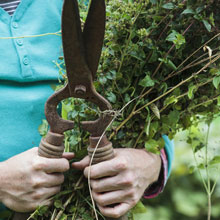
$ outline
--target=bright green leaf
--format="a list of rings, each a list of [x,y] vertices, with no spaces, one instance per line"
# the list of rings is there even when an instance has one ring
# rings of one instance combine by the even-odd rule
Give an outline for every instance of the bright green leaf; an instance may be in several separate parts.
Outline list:
[[[194,94],[196,87],[195,85],[191,85],[188,90],[188,95],[189,99],[193,99],[194,95]]]
[[[171,96],[171,97],[166,98],[164,102],[164,105],[169,105],[174,103],[174,104],[178,102],[178,100],[175,96]]]

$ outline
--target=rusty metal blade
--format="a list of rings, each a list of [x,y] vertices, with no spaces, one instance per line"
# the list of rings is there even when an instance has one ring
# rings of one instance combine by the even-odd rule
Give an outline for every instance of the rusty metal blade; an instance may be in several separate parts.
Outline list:
[[[76,85],[83,84],[83,82],[87,82],[91,81],[92,76],[85,59],[85,51],[83,43],[82,33],[78,5],[77,0],[65,0],[64,2],[62,16],[62,40],[63,44],[64,56],[69,86],[70,94],[73,95],[74,91]]]
[[[92,0],[90,6],[88,15],[84,26],[83,33],[84,46],[85,48],[86,59],[88,66],[92,73],[93,79],[95,78],[96,73],[98,66],[102,48],[103,44],[105,29],[106,16],[105,9],[105,0]]]

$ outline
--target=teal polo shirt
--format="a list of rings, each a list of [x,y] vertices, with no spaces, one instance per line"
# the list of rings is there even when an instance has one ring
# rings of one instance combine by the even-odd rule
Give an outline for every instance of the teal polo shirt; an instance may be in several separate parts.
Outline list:
[[[0,122],[0,161],[3,161],[34,146],[38,146],[41,137],[38,132],[38,127],[44,118],[44,104],[48,98],[53,92],[50,85],[58,82],[58,69],[53,61],[57,61],[61,54],[62,56],[61,37],[53,34],[61,30],[61,15],[63,0],[22,0],[12,17],[0,7],[0,38],[11,38],[9,39],[0,39],[0,113],[1,117]],[[43,34],[49,34],[45,36],[40,36]]]

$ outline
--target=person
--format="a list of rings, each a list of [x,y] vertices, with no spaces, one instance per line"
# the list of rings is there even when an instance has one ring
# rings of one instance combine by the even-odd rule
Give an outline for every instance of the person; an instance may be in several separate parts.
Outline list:
[[[33,211],[38,205],[50,205],[52,201],[47,199],[60,191],[60,187],[64,180],[63,173],[69,169],[69,160],[74,157],[74,153],[64,153],[62,158],[55,159],[39,157],[37,147],[41,138],[38,132],[38,127],[44,118],[44,104],[53,91],[50,85],[58,83],[58,73],[54,63],[62,53],[61,44],[61,37],[57,34],[60,30],[61,13],[63,0],[0,0],[0,112],[1,116],[0,131],[0,202],[9,209],[19,212],[26,212]],[[144,150],[132,149],[115,149],[115,159],[91,166],[91,185],[94,198],[101,212],[107,217],[119,217],[133,207],[144,194],[146,198],[150,198],[161,192],[166,182],[170,172],[173,153],[172,142],[165,136],[166,145],[160,156],[152,154]],[[72,163],[71,168],[84,170],[84,174],[88,177],[88,168],[89,158],[85,157],[82,161]],[[114,207],[108,206],[117,203]]]

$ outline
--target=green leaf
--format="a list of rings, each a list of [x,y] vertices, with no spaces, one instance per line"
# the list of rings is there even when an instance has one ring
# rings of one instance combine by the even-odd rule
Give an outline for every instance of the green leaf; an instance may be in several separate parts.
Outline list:
[[[134,214],[139,213],[144,213],[148,210],[146,208],[140,200],[135,206],[136,207],[132,208],[132,212],[133,214],[136,213]]]
[[[195,166],[190,166],[189,169],[189,173],[191,174],[195,172],[196,168]]]
[[[176,34],[177,34],[179,33],[174,30],[172,30],[172,32],[167,36],[166,40],[171,42],[175,42],[173,41],[176,40]]]
[[[196,87],[195,85],[191,85],[188,90],[188,95],[189,99],[193,99],[194,95],[194,94]]]
[[[148,74],[147,76],[146,74],[145,78],[140,81],[139,84],[140,85],[144,87],[150,87],[154,86],[155,83]]]
[[[162,139],[162,138],[157,141],[153,139],[148,140],[145,142],[145,146],[146,150],[152,153],[158,154],[160,150],[160,148],[164,146],[164,142]],[[161,146],[162,144],[163,146]]]
[[[162,7],[166,9],[169,9],[170,10],[175,8],[175,5],[172,3],[167,3],[162,6]]]
[[[216,76],[215,78],[214,76],[213,83],[214,87],[217,89],[218,89],[220,82],[220,76]]]
[[[167,66],[171,69],[175,71],[177,70],[177,67],[176,66],[172,61],[168,59]]]
[[[46,135],[48,131],[48,124],[47,120],[43,119],[42,122],[42,123],[38,128],[38,130],[41,136],[44,136],[42,137],[46,136]]]
[[[56,208],[63,209],[63,205],[61,201],[59,200],[55,200],[54,205]]]
[[[211,32],[211,27],[212,29],[211,24],[208,24],[210,23],[206,20],[202,20],[203,23],[208,32]]]
[[[67,120],[68,118],[68,111],[69,113],[72,109],[71,105],[69,104],[71,103],[66,104],[63,102],[62,101],[62,106],[61,115],[64,120]]]
[[[217,101],[217,105],[220,106],[220,96],[218,96]]]
[[[195,14],[194,10],[189,8],[185,9],[182,13],[183,14]]]
[[[174,104],[178,102],[178,100],[175,96],[171,96],[171,97],[166,98],[164,102],[164,105],[169,105],[174,103]]]
[[[211,165],[219,164],[220,162],[220,156],[216,156],[213,158],[212,159],[209,163]]]
[[[116,101],[116,97],[114,93],[110,92],[107,94],[107,98],[110,102],[115,103]]]
[[[175,126],[179,120],[180,116],[180,115],[179,111],[175,110],[173,111],[171,111],[168,116],[169,122],[169,123],[171,126]]]

